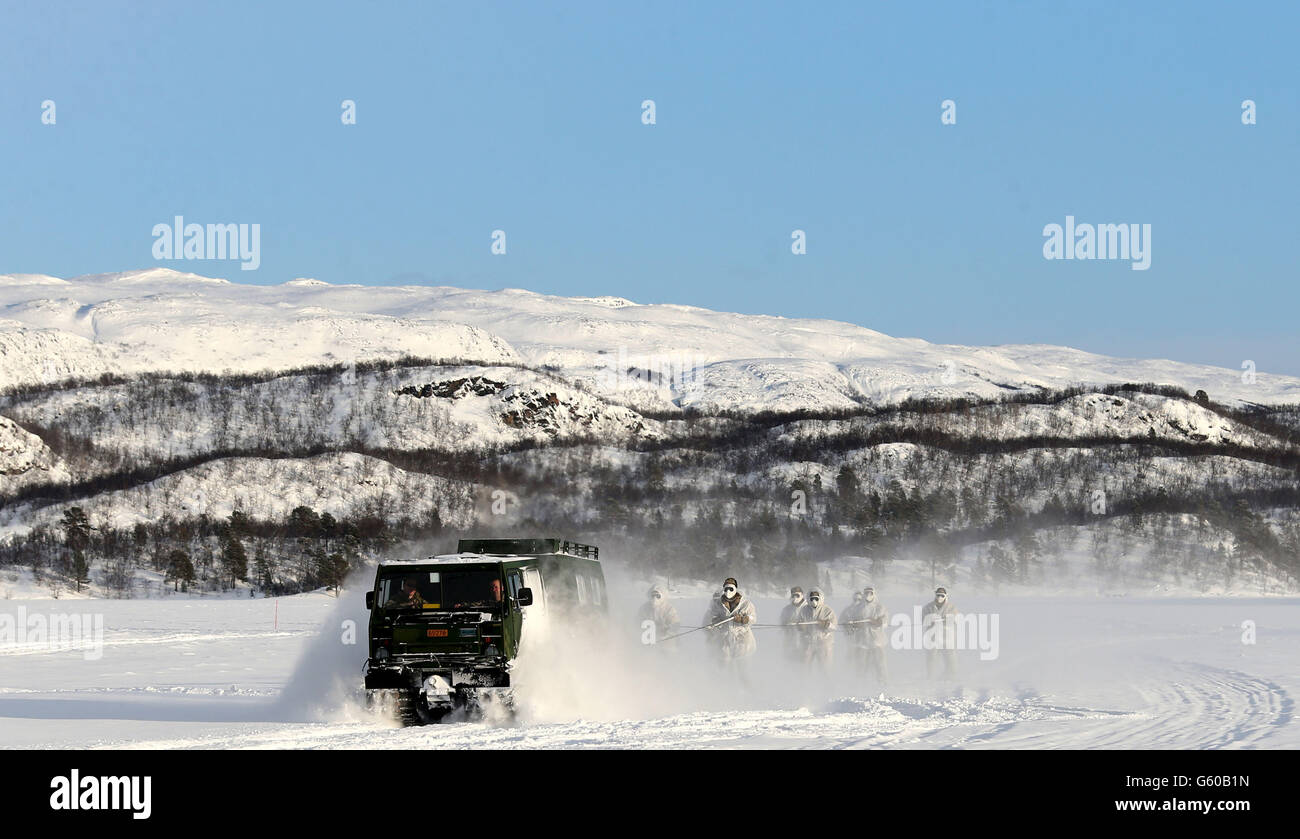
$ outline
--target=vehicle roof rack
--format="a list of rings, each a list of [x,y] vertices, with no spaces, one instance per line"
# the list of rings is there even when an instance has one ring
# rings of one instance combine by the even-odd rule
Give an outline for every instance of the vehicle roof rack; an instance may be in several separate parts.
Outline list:
[[[518,539],[489,538],[487,539],[462,539],[458,541],[457,552],[490,555],[515,555],[562,554],[590,559],[599,560],[599,549],[595,546],[588,545],[569,540],[554,538]]]

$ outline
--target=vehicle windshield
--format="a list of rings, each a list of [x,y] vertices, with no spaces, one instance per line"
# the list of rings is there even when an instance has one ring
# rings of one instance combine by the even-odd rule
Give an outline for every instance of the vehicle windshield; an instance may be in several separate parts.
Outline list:
[[[491,569],[466,569],[468,570],[436,571],[421,570],[388,573],[381,577],[377,599],[384,609],[452,610],[471,609],[494,611],[500,609],[503,599],[503,587],[499,572]]]

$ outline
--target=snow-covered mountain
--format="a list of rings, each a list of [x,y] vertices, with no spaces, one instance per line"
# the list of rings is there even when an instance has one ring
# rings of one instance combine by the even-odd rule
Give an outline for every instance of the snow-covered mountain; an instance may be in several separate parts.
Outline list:
[[[1252,381],[1238,370],[1160,360],[1119,359],[1047,345],[957,346],[889,336],[847,322],[727,313],[680,305],[636,303],[617,297],[567,298],[514,289],[479,291],[446,287],[333,285],[303,278],[275,286],[250,286],[158,268],[64,279],[40,275],[0,275],[0,387],[143,371],[259,371],[407,356],[546,367],[632,408],[659,411],[691,407],[704,410],[769,411],[819,410],[894,403],[912,397],[997,397],[1018,391],[1131,382],[1173,385],[1192,392],[1202,389],[1221,404],[1300,403],[1300,379],[1259,372]]]
[[[261,586],[318,585],[340,551],[352,563],[401,539],[422,543],[443,529],[585,534],[648,572],[695,580],[742,571],[756,589],[777,593],[790,574],[819,574],[846,562],[853,574],[920,574],[978,586],[1029,585],[1055,590],[1293,591],[1300,552],[1300,379],[1164,361],[1122,360],[1051,346],[962,347],[896,338],[843,322],[735,314],[612,298],[562,298],[518,290],[337,286],[310,280],[255,287],[161,269],[63,279],[28,275],[0,276],[0,560],[66,590],[72,569],[66,535],[83,513],[91,528],[91,580],[114,594],[130,591],[127,570],[162,575],[176,550],[191,555],[208,589],[233,584],[213,569],[231,537],[247,541]]]

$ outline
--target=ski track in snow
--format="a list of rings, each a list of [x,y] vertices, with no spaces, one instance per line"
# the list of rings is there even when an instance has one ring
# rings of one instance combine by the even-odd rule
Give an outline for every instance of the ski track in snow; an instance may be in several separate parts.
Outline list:
[[[1286,689],[1275,682],[1235,670],[1182,661],[1173,670],[1175,680],[1167,683],[1155,681],[1142,687],[1142,693],[1152,708],[1167,709],[1168,713],[1148,715],[1138,727],[1100,735],[1095,743],[1098,748],[1133,748],[1139,743],[1146,748],[1250,748],[1266,745],[1275,730],[1293,724],[1294,700]]]
[[[186,748],[249,749],[307,748],[352,749],[462,749],[649,748],[672,749],[701,748],[868,748],[919,743],[926,734],[959,726],[1000,728],[1025,720],[1060,721],[1109,717],[1111,713],[1028,705],[1004,700],[923,702],[907,699],[865,700],[841,698],[817,713],[809,709],[699,712],[648,720],[594,721],[497,726],[481,723],[464,723],[400,730],[382,722],[293,726],[216,738],[196,738],[133,743],[105,743],[101,748],[182,749]]]
[[[316,634],[311,631],[272,631],[208,633],[165,633],[144,637],[106,637],[96,645],[106,647],[157,644],[183,645],[206,641],[228,641],[237,639],[307,637]],[[52,646],[44,641],[0,645],[0,656],[34,655],[55,652],[83,652],[92,649],[90,644]]]

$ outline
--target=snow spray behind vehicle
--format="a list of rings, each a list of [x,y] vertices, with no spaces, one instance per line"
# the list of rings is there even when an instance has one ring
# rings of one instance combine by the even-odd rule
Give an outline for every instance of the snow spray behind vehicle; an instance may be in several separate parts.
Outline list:
[[[365,718],[361,707],[364,696],[357,682],[358,656],[366,641],[367,616],[358,586],[359,580],[354,576],[347,585],[340,588],[338,601],[322,624],[320,633],[308,644],[273,707],[276,719],[286,721],[353,721]]]

